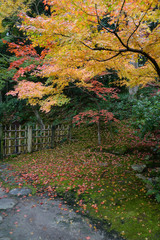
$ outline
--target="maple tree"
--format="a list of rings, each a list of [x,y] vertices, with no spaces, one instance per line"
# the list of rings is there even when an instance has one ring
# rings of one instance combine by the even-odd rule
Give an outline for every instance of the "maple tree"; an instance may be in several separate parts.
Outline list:
[[[151,81],[159,80],[160,74],[160,69],[159,64],[160,58],[159,45],[160,41],[159,28],[159,0],[145,0],[103,1],[97,0],[87,1],[70,0],[56,1],[44,0],[45,8],[50,8],[51,15],[47,16],[42,14],[34,18],[30,17],[23,13],[21,14],[22,20],[21,30],[26,31],[33,47],[39,46],[47,50],[42,66],[39,68],[38,75],[48,79],[45,85],[37,84],[35,90],[38,86],[37,99],[40,98],[39,102],[42,106],[42,109],[49,112],[51,105],[64,103],[68,101],[63,94],[63,90],[72,82],[77,86],[90,88],[92,84],[87,82],[88,80],[110,68],[114,68],[118,73],[120,77],[127,79],[122,82],[131,86],[142,84],[143,85]],[[19,95],[20,98],[28,98],[28,91],[25,95],[23,88],[25,82],[20,82],[15,90]],[[140,56],[146,57],[145,64],[141,67],[135,68],[131,61],[137,61]],[[45,100],[41,97],[50,92],[52,96]],[[33,88],[33,83],[27,82],[28,88]],[[155,22],[155,27],[151,31],[150,24]],[[32,99],[32,95],[30,91],[30,99]]]
[[[5,41],[8,45],[10,52],[15,54],[16,60],[10,63],[9,70],[15,70],[13,80],[19,83],[15,90],[8,93],[14,96],[18,95],[19,99],[27,99],[31,105],[35,105],[40,104],[42,109],[46,111],[50,110],[51,105],[62,105],[68,101],[67,97],[60,92],[51,85],[47,86],[40,82],[35,81],[35,79],[31,81],[30,77],[35,73],[39,73],[39,69],[41,70],[42,61],[48,52],[44,49],[39,55],[35,48],[31,45],[24,42],[14,43],[10,43]],[[98,103],[98,99],[102,99],[106,101],[108,97],[114,98],[118,99],[117,89],[112,87],[105,87],[102,82],[98,81],[98,77],[86,80],[87,86],[87,90],[84,92],[96,103],[97,110],[81,113],[75,116],[73,122],[76,122],[78,124],[85,123],[85,119],[90,118],[90,123],[96,123],[98,128],[98,141],[101,145],[100,123],[100,119],[106,123],[110,121],[116,121],[112,113],[106,110],[102,110]]]
[[[40,61],[38,58],[39,54],[34,54],[33,51],[37,52],[32,48],[31,53],[30,50],[29,41],[26,41],[26,36],[25,32],[23,32],[17,27],[21,25],[21,20],[19,16],[20,11],[26,12],[33,17],[43,12],[45,14],[49,14],[49,10],[45,12],[43,2],[40,0],[11,0],[7,1],[0,1],[0,47],[1,45],[0,57],[0,104],[2,101],[0,112],[1,117],[1,121],[6,123],[6,118],[9,121],[13,121],[14,115],[9,114],[8,117],[5,110],[7,108],[8,112],[13,112],[17,114],[18,118],[22,120],[22,116],[24,117],[28,109],[31,116],[33,111],[35,116],[39,123],[43,123],[38,112],[39,106],[28,105],[26,100],[22,100],[17,99],[13,96],[6,96],[6,92],[13,88],[19,76],[19,80],[23,80],[23,75],[29,81],[37,82],[42,80],[33,75],[32,74],[33,70]],[[24,108],[26,102],[26,110],[24,114],[20,113],[17,109],[17,104],[22,107],[18,109]],[[22,52],[19,47],[15,47],[15,53],[13,49],[19,41],[23,42]],[[16,54],[16,48],[19,53],[20,54]],[[30,116],[32,120],[35,118]],[[10,47],[10,53],[8,50]],[[15,111],[13,110],[15,106]],[[18,66],[21,64],[21,67]],[[10,45],[8,44],[13,43]]]
[[[79,113],[78,115],[74,116],[73,121],[73,123],[76,123],[76,125],[79,125],[83,123],[96,123],[98,128],[97,130],[98,140],[98,144],[101,145],[101,139],[100,124],[100,120],[103,120],[105,123],[106,124],[111,121],[119,121],[114,117],[113,113],[109,112],[106,110],[102,110],[96,111],[90,110],[88,111]]]
[[[18,93],[18,98],[23,99],[27,99],[30,104],[33,105],[40,104],[42,110],[49,111],[52,105],[56,105],[60,106],[69,101],[68,97],[63,94],[63,90],[69,87],[69,82],[65,85],[61,86],[61,83],[55,87],[54,84],[50,84],[52,80],[48,79],[46,81],[41,78],[41,82],[38,82],[38,80],[31,80],[31,75],[41,76],[40,72],[44,67],[43,63],[44,59],[48,52],[46,49],[42,50],[39,54],[36,49],[32,45],[25,42],[14,43],[10,43],[6,41],[2,41],[8,45],[8,49],[10,52],[15,54],[16,60],[10,63],[9,71],[14,70],[13,80],[19,84],[15,88],[15,90],[8,93],[8,95],[16,96]],[[100,110],[97,99],[92,95],[95,94],[100,99],[106,100],[106,96],[113,98],[118,98],[117,93],[117,89],[112,87],[105,87],[103,83],[99,82],[96,76],[95,78],[85,80],[86,85],[80,85],[78,81],[78,87],[82,89],[85,87],[87,88],[85,92],[95,101],[99,110]],[[106,72],[102,73],[101,72],[101,76],[106,74]]]
[[[37,104],[41,105],[42,110],[44,105],[46,111],[50,109],[50,105],[59,105],[59,106],[67,102],[68,102],[68,100],[66,96],[61,92],[57,91],[56,89],[49,85],[47,87],[47,85],[49,81],[48,79],[45,85],[41,82],[36,80],[31,80],[30,78],[36,74],[36,76],[39,76],[39,70],[41,69],[42,63],[47,51],[45,49],[39,53],[36,50],[31,44],[27,44],[24,40],[24,42],[14,43],[10,43],[6,41],[4,41],[8,46],[8,50],[12,53],[14,53],[17,58],[16,60],[10,63],[10,67],[8,69],[9,71],[14,70],[13,80],[17,83],[18,83],[13,91],[10,91],[6,94],[10,95],[15,96],[18,94],[18,98],[21,99],[27,99],[29,104],[36,106]]]
[[[114,116],[114,114],[105,109],[101,109],[101,107],[98,100],[101,99],[103,99],[103,101],[107,101],[107,97],[112,98],[118,99],[119,98],[117,94],[118,90],[115,88],[108,88],[106,87],[100,82],[95,78],[92,79],[88,80],[87,83],[89,82],[91,83],[91,87],[88,87],[88,95],[92,97],[92,101],[94,101],[96,105],[97,109],[95,110],[91,110],[91,109],[87,111],[81,112],[75,116],[73,118],[73,123],[77,123],[75,124],[78,125],[88,123],[96,123],[97,127],[98,142],[100,146],[101,144],[101,133],[100,128],[101,130],[101,126],[100,122],[102,121],[106,124],[112,121],[118,121]],[[95,96],[94,97],[91,93],[95,94]]]

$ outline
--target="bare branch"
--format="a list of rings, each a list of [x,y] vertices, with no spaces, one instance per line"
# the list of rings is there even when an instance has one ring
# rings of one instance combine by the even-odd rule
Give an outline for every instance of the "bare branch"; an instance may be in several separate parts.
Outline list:
[[[135,26],[136,27],[137,27],[137,23],[136,25],[134,18],[131,16],[128,17],[131,18]]]
[[[117,38],[124,48],[125,46],[126,50],[128,47],[122,40],[118,34],[116,33],[118,32],[113,32],[113,33]]]
[[[141,24],[141,23],[143,20],[145,16],[150,8],[152,4],[152,2],[146,10],[144,14],[140,20],[137,26],[135,22],[134,23],[136,27],[129,37],[127,41],[127,47],[129,44],[129,42],[131,38],[138,29]]]
[[[40,15],[38,8],[39,4],[40,4],[41,0],[39,0],[38,3],[34,2],[35,10],[36,8],[37,15]]]
[[[95,51],[108,51],[115,52],[119,52],[119,50],[112,49],[108,48],[100,47],[95,47],[93,48],[81,41],[82,44],[88,48]]]
[[[155,59],[147,53],[142,50],[138,49],[134,49],[134,48],[127,47],[127,49],[124,49],[126,50],[122,52],[131,52],[138,53],[144,56],[153,64],[156,71],[160,79],[160,67]]]
[[[91,58],[86,61],[89,61],[94,60],[100,62],[105,62],[117,57],[117,56],[121,54],[121,52],[119,52],[113,56],[109,58],[100,60],[100,59]]]
[[[56,35],[58,36],[67,37],[65,38],[70,38],[70,36],[69,35],[65,35],[60,33],[51,33],[56,36]]]
[[[96,3],[95,5],[96,14],[97,18],[97,21],[100,26],[106,30],[111,33],[112,33],[114,32],[102,24],[100,18],[98,14],[97,5]]]
[[[108,28],[101,23],[98,13],[97,8],[97,4],[95,4],[96,14],[97,16],[97,20],[101,27],[102,27],[109,32],[115,35],[118,39],[122,45],[122,47],[123,45],[126,49],[127,47],[123,42],[122,40],[117,33],[117,32],[114,31],[116,30],[113,31]]]
[[[124,44],[125,49],[113,50],[114,49],[100,48],[93,48],[82,42],[81,43],[87,47],[92,50],[100,50],[98,51],[103,50],[113,52],[118,52],[115,55],[110,58],[109,58],[105,60],[91,59],[89,60],[103,61],[107,61],[112,59],[123,53],[129,52],[138,53],[144,56],[153,64],[158,75],[160,78],[160,68],[158,64],[154,58],[147,53],[140,49],[136,49],[132,48],[129,47]],[[121,42],[121,40],[117,33],[113,33],[118,36],[117,37]]]
[[[123,1],[119,15],[116,23],[114,32],[116,32],[118,26],[119,20],[121,16],[122,12],[125,2],[125,0],[123,0]]]

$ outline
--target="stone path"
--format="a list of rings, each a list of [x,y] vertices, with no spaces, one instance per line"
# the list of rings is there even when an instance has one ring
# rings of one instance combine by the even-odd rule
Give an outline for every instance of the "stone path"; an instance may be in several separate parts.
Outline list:
[[[105,233],[94,228],[91,223],[88,219],[76,213],[70,208],[59,200],[52,200],[46,197],[31,196],[31,190],[24,188],[16,188],[7,193],[5,191],[1,186],[0,188],[0,240],[120,240],[124,239],[120,237],[115,233]],[[0,167],[1,177],[12,184],[14,183],[14,179],[9,179],[9,170],[7,170],[7,165],[1,165]]]

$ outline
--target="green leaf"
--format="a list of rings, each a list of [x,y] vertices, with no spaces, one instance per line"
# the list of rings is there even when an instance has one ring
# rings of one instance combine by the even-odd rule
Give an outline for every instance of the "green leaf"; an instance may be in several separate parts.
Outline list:
[[[156,194],[156,198],[157,202],[159,202],[160,204],[160,194]]]
[[[154,189],[151,189],[147,191],[146,195],[153,195],[157,193],[158,191]]]

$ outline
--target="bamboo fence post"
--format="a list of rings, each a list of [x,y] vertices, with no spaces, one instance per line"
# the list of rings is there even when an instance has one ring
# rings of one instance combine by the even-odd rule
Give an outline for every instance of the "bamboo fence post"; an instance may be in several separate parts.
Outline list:
[[[18,153],[18,148],[17,135],[17,126],[15,124],[15,139],[14,140],[15,144],[14,142],[15,146],[15,153]]]
[[[58,129],[57,134],[57,141],[59,144],[60,140],[61,129],[61,125],[58,125],[58,127],[57,131]]]
[[[43,135],[42,144],[42,148],[44,148],[46,141],[46,125],[44,125],[43,130]]]
[[[11,127],[13,126],[9,126],[9,130],[6,125],[3,130],[1,123],[0,126],[0,159],[1,159],[5,156],[10,155],[16,153],[16,154],[24,152],[28,152],[30,153],[35,150],[37,151],[41,148],[48,148],[49,146],[53,149],[56,145],[57,144],[61,143],[65,137],[69,139],[70,141],[71,137],[71,131],[72,127],[71,125],[66,127],[62,124],[56,125],[45,125],[42,130],[41,128],[41,133],[39,137],[39,128],[37,124],[34,130],[32,126],[24,126],[24,129],[21,125],[17,127],[16,124],[14,128]],[[35,130],[35,133],[32,131]],[[35,140],[35,145],[34,143]]]
[[[50,138],[50,125],[48,125],[48,137],[47,141],[48,139],[47,144],[49,148]]]
[[[36,124],[35,134],[36,138],[35,142],[36,140],[35,147],[36,152],[38,149],[38,141],[39,143],[38,138],[38,125]]]
[[[28,144],[27,149],[30,154],[32,151],[32,126],[28,126]]]
[[[21,153],[22,149],[21,144],[22,146],[22,139],[21,141],[22,133],[21,135],[22,128],[21,130],[21,125],[19,125],[19,142],[18,146],[19,144],[19,148],[18,152]]]
[[[4,154],[6,157],[7,153],[7,127],[5,125],[4,134]]]
[[[0,126],[0,160],[3,159],[3,128],[1,123]]]
[[[70,124],[68,128],[68,139],[71,140],[72,136],[72,124]]]
[[[25,126],[24,131],[24,146],[25,144],[24,148],[24,152],[27,152],[27,128],[28,130],[27,126]]]
[[[12,150],[12,139],[11,141],[12,135],[12,131],[11,133],[12,128],[10,124],[9,129],[9,135],[8,133],[9,138],[8,145],[9,143],[8,154],[11,154]]]
[[[51,148],[54,148],[55,144],[55,126],[53,124],[51,127]]]

